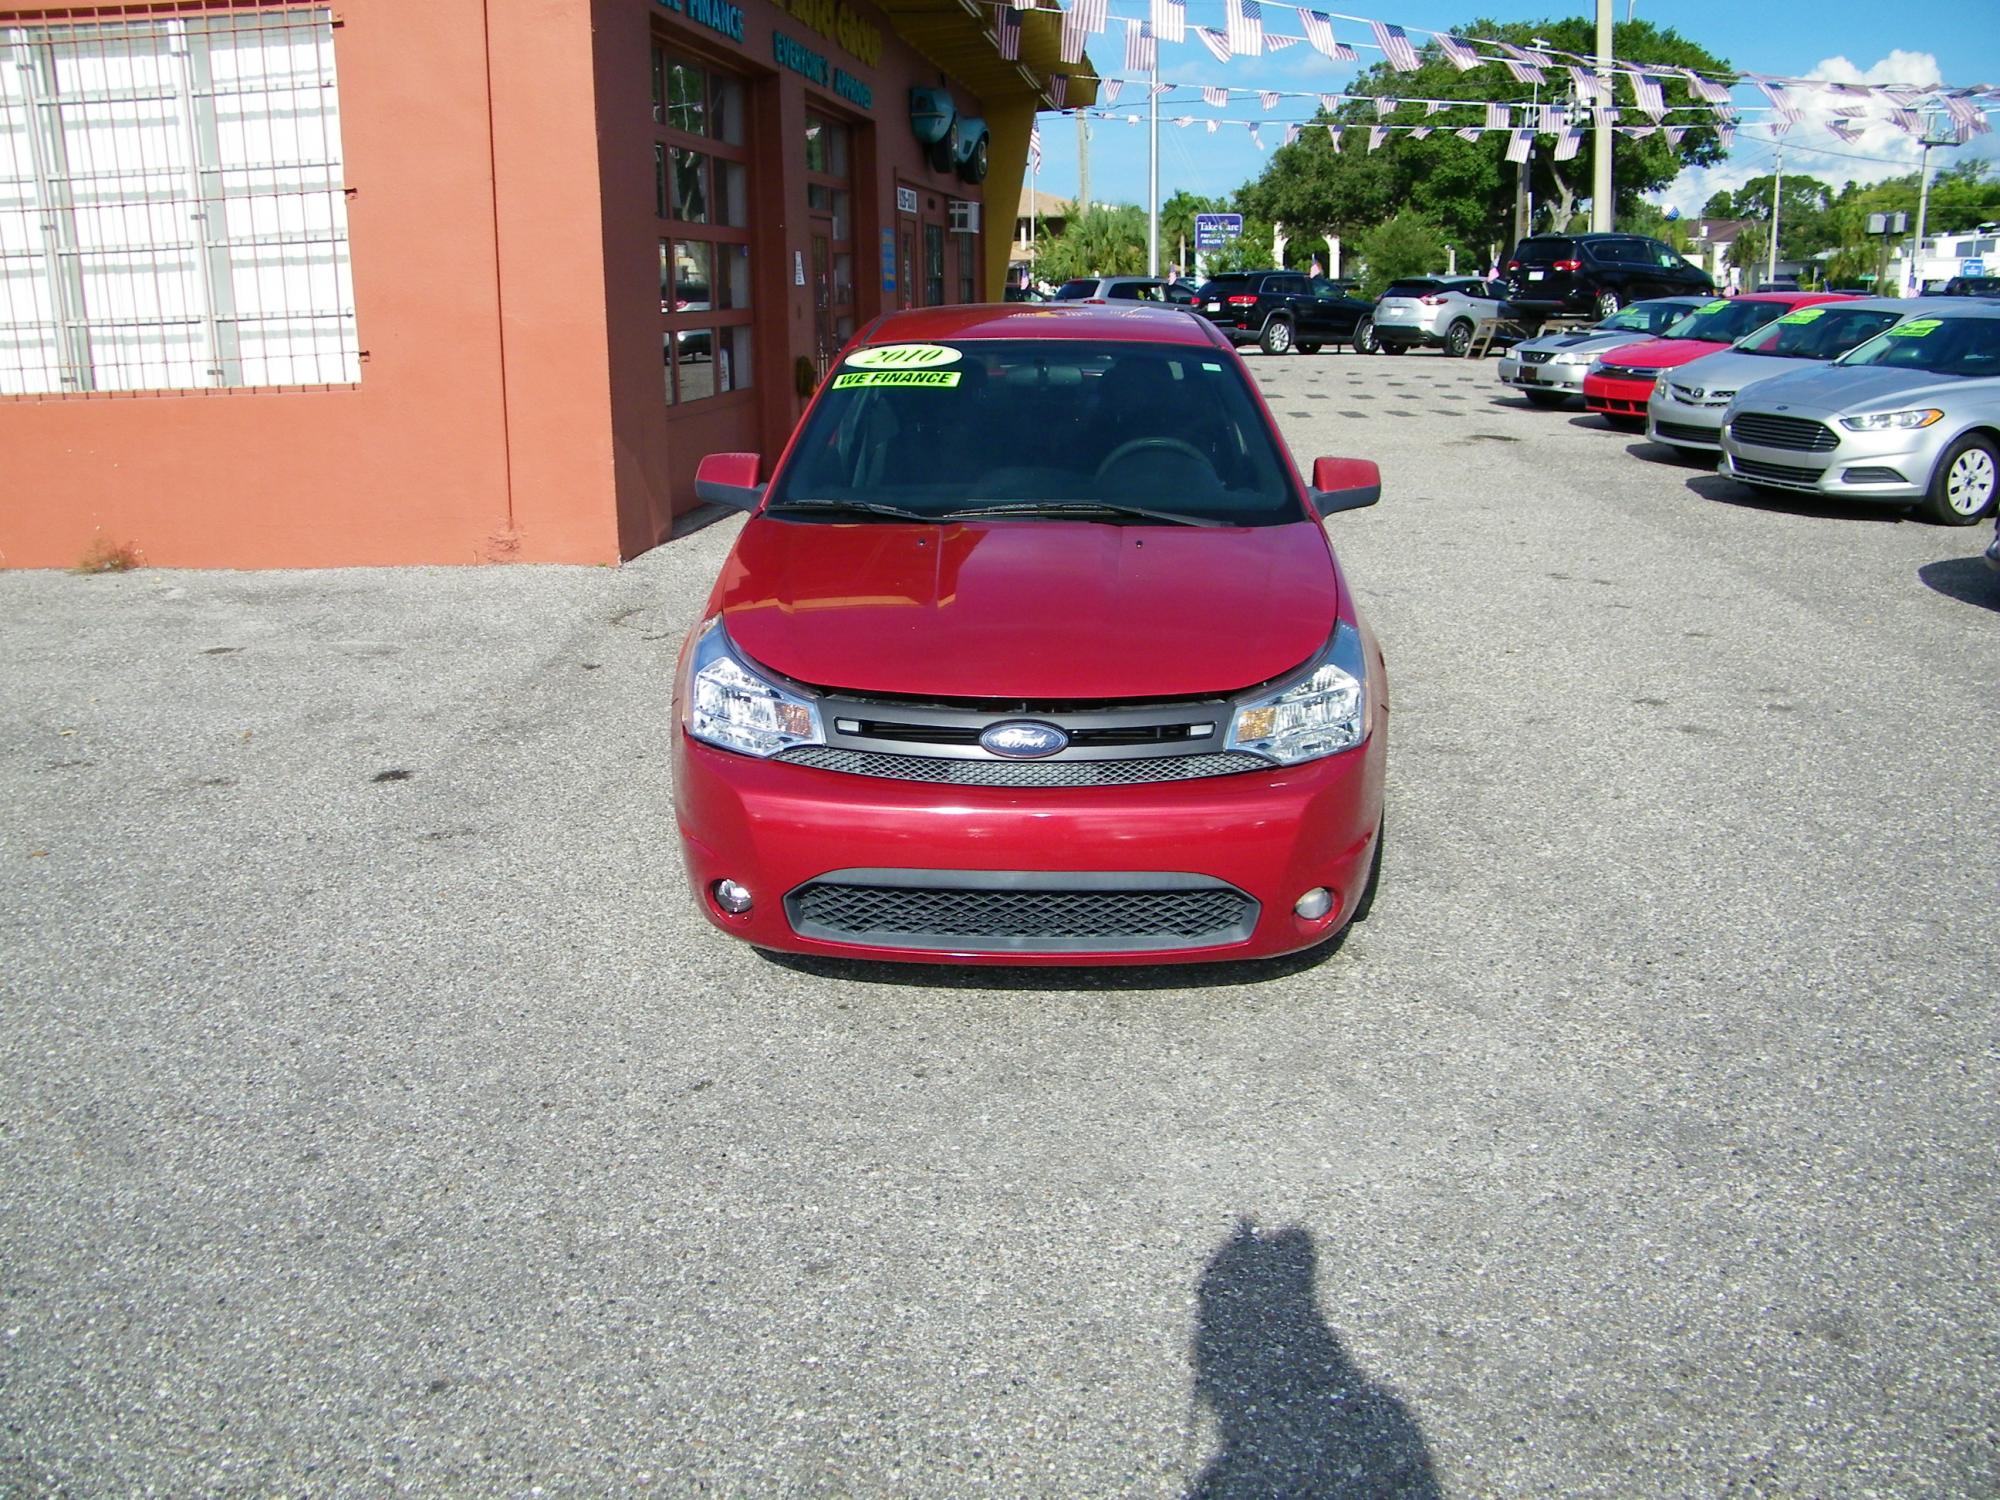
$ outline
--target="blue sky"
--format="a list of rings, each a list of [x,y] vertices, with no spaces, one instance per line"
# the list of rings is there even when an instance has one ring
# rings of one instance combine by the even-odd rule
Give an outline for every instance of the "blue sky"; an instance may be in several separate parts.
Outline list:
[[[1712,0],[1633,0],[1638,18],[1676,30],[1741,70],[1862,82],[2000,84],[2000,26],[1974,19],[1988,1],[1909,0],[1894,5],[1858,0],[1763,0],[1721,6]],[[1308,98],[1284,99],[1266,116],[1254,98],[1234,97],[1226,109],[1212,109],[1183,90],[1165,102],[1160,137],[1161,200],[1180,188],[1220,195],[1255,177],[1282,138],[1282,120],[1309,118],[1314,103]],[[1160,46],[1161,80],[1285,91],[1340,90],[1378,56],[1366,27],[1336,20],[1336,35],[1360,51],[1357,64],[1335,64],[1305,46],[1219,65],[1190,31],[1186,44]],[[1810,118],[1793,129],[1785,141],[1786,171],[1806,171],[1832,182],[1876,180],[1915,169],[1918,152],[1906,138],[1887,125],[1873,125],[1856,145],[1845,145]],[[1143,84],[1128,84],[1111,109],[1140,115],[1140,125],[1100,120],[1090,122],[1091,196],[1093,200],[1145,203],[1147,190],[1146,94]],[[1546,3],[1442,3],[1438,0],[1370,0],[1338,9],[1404,25],[1420,45],[1419,28],[1451,30],[1480,13],[1499,21],[1535,21],[1573,12],[1556,0]],[[1748,129],[1726,164],[1683,175],[1660,201],[1694,213],[1712,192],[1771,171],[1772,146]],[[1047,113],[1041,117],[1044,151],[1037,186],[1046,193],[1072,198],[1079,183],[1074,119]],[[1123,29],[1115,18],[1147,14],[1145,0],[1111,0],[1112,28],[1092,41],[1090,55],[1107,78],[1122,73]],[[1995,132],[1966,148],[1933,153],[1936,166],[1969,154],[2000,157],[2000,113]],[[1188,0],[1189,24],[1223,29],[1224,0]],[[1243,125],[1225,125],[1211,135],[1202,122],[1209,118],[1264,119],[1261,151]],[[1296,33],[1293,14],[1267,5],[1266,30]],[[1166,117],[1185,113],[1197,119],[1192,127],[1175,128]],[[1738,105],[1763,105],[1755,90],[1741,89]],[[1349,132],[1345,149],[1366,148],[1357,133]],[[1614,15],[1623,20],[1627,0],[1614,0]]]

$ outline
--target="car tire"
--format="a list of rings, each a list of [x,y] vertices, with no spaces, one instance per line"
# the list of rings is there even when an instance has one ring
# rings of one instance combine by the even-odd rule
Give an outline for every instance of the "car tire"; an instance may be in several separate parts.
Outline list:
[[[1453,322],[1446,333],[1443,348],[1448,357],[1463,358],[1468,355],[1474,332],[1472,324],[1464,321]]]
[[[1605,289],[1599,291],[1592,300],[1592,310],[1600,321],[1612,317],[1624,307],[1624,300],[1616,290]]]
[[[2000,453],[1992,440],[1977,434],[1967,434],[1952,443],[1941,457],[1932,475],[1929,491],[1920,508],[1927,519],[1945,526],[1971,526],[1991,511],[2000,492]]]
[[[967,181],[974,184],[982,183],[988,174],[990,157],[989,136],[982,134],[963,164],[960,175]]]
[[[1565,395],[1557,392],[1536,390],[1524,390],[1520,392],[1532,406],[1544,409],[1554,409],[1564,406],[1569,398]]]
[[[1268,355],[1282,355],[1292,352],[1294,342],[1292,326],[1288,319],[1275,315],[1267,320],[1259,336],[1259,347]]]
[[[1297,345],[1298,352],[1307,355],[1315,355],[1324,347],[1320,341],[1301,342]]]
[[[1367,355],[1377,354],[1381,352],[1381,346],[1375,336],[1372,319],[1362,319],[1356,326],[1352,340],[1353,347],[1357,353]]]
[[[947,131],[945,136],[928,148],[929,164],[933,171],[941,174],[951,172],[956,163],[957,128],[955,123]]]

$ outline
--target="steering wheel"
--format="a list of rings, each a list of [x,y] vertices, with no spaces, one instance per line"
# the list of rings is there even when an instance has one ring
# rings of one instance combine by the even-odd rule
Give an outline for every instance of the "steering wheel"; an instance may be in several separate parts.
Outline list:
[[[1155,436],[1133,439],[1121,444],[1112,450],[1097,467],[1096,476],[1100,478],[1117,464],[1134,454],[1154,449],[1177,451],[1213,469],[1208,457],[1189,442],[1173,437]]]

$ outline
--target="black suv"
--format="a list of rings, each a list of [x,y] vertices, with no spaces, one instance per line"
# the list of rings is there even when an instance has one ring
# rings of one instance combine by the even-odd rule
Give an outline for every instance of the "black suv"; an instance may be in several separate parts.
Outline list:
[[[1255,342],[1268,354],[1284,354],[1295,348],[1306,354],[1316,353],[1326,344],[1352,343],[1357,326],[1372,312],[1372,304],[1346,295],[1343,285],[1327,278],[1276,270],[1223,273],[1206,282],[1196,295],[1195,309],[1214,323],[1233,345]]]
[[[1522,311],[1531,314],[1587,313],[1606,319],[1630,302],[1664,296],[1713,294],[1714,280],[1662,241],[1635,234],[1536,235],[1518,243],[1504,270],[1509,299]]]

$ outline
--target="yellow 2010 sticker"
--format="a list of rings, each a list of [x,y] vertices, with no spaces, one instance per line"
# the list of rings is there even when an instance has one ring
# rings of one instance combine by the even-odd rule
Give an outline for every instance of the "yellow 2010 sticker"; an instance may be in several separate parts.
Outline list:
[[[870,347],[858,351],[843,362],[845,367],[860,370],[906,370],[927,369],[958,363],[963,351],[947,346],[924,344],[904,344]]]
[[[1727,308],[1731,305],[1728,299],[1718,299],[1703,306],[1697,311],[1703,314],[1713,313]]]
[[[1941,320],[1932,318],[1930,319],[1918,319],[1895,326],[1885,331],[1889,336],[1921,338],[1927,336],[1940,326]]]
[[[1825,309],[1816,306],[1792,311],[1776,320],[1780,325],[1797,325],[1811,323],[1824,315]]]
[[[835,375],[831,388],[838,390],[860,387],[881,387],[885,386],[935,388],[951,388],[960,385],[961,372],[949,370],[866,370]]]

